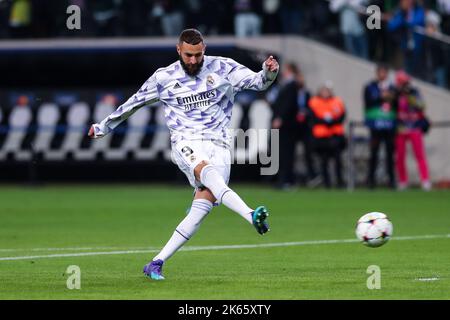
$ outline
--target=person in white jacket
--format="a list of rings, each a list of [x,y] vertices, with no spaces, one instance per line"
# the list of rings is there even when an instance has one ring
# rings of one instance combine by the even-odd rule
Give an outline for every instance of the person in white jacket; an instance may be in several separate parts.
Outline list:
[[[361,20],[361,13],[365,12],[367,0],[330,0],[330,10],[335,13],[339,13],[340,25],[340,30],[343,36],[345,48],[347,52],[364,59],[368,59],[368,47],[365,26]]]

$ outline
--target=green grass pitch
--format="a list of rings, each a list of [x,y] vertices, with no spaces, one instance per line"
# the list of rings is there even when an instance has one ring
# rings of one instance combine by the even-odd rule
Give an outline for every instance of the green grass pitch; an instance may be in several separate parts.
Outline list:
[[[165,281],[155,282],[143,276],[142,268],[166,242],[184,215],[192,197],[192,189],[168,185],[80,185],[72,186],[59,185],[34,188],[15,186],[0,186],[0,299],[288,299],[450,299],[450,197],[448,191],[423,192],[419,190],[393,192],[384,190],[355,192],[315,190],[276,191],[268,187],[248,185],[231,185],[252,206],[263,204],[269,208],[271,232],[262,237],[243,219],[223,206],[214,209],[205,220],[196,236],[187,243],[186,249],[177,253],[164,266]],[[368,248],[357,242],[348,241],[324,243],[323,240],[338,240],[355,239],[354,229],[357,218],[370,211],[386,212],[394,225],[394,235],[392,240],[380,248]],[[78,265],[81,271],[81,289],[69,290],[66,285],[69,275],[65,273],[69,265]],[[380,266],[381,289],[367,289],[367,268],[372,265]]]

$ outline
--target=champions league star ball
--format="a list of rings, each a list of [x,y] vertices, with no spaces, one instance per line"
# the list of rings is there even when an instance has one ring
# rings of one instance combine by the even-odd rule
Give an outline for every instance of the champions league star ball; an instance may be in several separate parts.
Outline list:
[[[356,228],[356,235],[359,240],[365,245],[369,247],[379,247],[388,242],[391,237],[393,233],[393,226],[391,222],[388,218],[384,213],[376,212],[371,212],[364,215],[358,220]]]

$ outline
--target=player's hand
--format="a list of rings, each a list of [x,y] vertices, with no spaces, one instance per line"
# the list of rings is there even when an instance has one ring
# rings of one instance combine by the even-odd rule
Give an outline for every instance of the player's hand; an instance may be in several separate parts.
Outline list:
[[[92,124],[88,132],[88,136],[93,139],[97,139],[101,138],[105,136],[105,133],[101,132],[101,130],[99,130],[95,131],[95,127],[93,127],[97,124]],[[96,125],[98,126],[98,124]],[[96,128],[98,129],[98,127]]]
[[[88,135],[88,136],[93,139],[95,138],[94,130],[94,126],[92,124],[89,130]]]
[[[272,72],[276,72],[278,70],[279,66],[279,65],[276,59],[271,55],[265,62],[265,64],[267,68],[268,71]]]

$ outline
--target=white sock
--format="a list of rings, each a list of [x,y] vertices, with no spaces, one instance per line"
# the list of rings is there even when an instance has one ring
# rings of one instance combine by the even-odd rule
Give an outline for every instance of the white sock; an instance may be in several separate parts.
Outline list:
[[[213,205],[209,200],[203,199],[197,199],[192,202],[192,205],[188,214],[185,218],[177,227],[175,231],[172,236],[164,247],[158,255],[154,257],[153,261],[157,260],[161,260],[165,261],[168,259],[177,251],[196,233],[199,228],[202,221],[212,209]]]
[[[247,221],[252,224],[252,218],[250,213],[253,211],[239,196],[239,195],[229,188],[226,184],[223,178],[212,165],[206,165],[202,170],[200,175],[200,179],[203,185],[207,187],[213,194],[218,201],[222,203],[227,207],[242,216]]]

